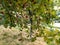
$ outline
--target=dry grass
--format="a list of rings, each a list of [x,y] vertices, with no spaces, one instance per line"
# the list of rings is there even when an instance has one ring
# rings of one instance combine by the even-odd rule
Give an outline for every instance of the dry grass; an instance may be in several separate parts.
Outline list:
[[[10,29],[8,28],[4,28],[4,26],[0,26],[0,45],[47,45],[47,43],[45,42],[43,37],[37,37],[35,41],[33,42],[31,42],[27,40],[24,39],[28,37],[25,37],[29,34],[24,31],[22,31],[22,32],[17,29],[15,28]],[[22,36],[21,34],[22,33]]]

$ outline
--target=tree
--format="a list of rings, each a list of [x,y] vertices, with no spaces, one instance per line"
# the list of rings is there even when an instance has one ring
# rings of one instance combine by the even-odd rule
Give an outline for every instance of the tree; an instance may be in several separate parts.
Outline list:
[[[42,32],[45,27],[45,26],[43,26],[44,24],[50,24],[54,19],[56,17],[56,11],[54,11],[54,9],[53,9],[53,0],[0,0],[0,3],[2,5],[1,7],[3,8],[1,10],[5,10],[3,11],[3,15],[4,15],[4,25],[6,28],[7,26],[14,27],[17,25],[20,26],[21,28],[27,28],[28,26],[27,25],[30,24],[30,37],[32,37],[31,35],[32,35],[33,30],[37,30],[37,29]],[[2,14],[1,12],[0,14]],[[43,25],[42,25],[43,24]]]

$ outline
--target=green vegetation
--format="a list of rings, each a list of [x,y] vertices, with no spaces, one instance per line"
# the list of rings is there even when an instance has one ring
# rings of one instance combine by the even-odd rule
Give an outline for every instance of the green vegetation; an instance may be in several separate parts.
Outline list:
[[[26,39],[29,40],[28,38],[30,37],[30,41],[33,41],[33,43],[36,39],[36,37],[44,37],[45,43],[46,41],[48,45],[59,45],[60,43],[59,39],[60,40],[59,36],[60,38],[59,34],[60,36],[60,31],[59,30],[55,28],[55,31],[54,29],[50,29],[54,27],[50,26],[51,22],[52,24],[54,20],[58,18],[58,16],[56,14],[56,10],[54,10],[54,6],[55,6],[54,0],[0,0],[0,25],[4,25],[5,28],[10,27],[8,28],[12,29],[12,27],[16,28],[20,31],[22,32],[23,31],[27,33],[24,39],[19,39],[22,40],[22,41]],[[12,36],[14,37],[15,40],[17,37],[17,35]],[[7,36],[8,33],[2,35]],[[24,36],[20,34],[21,38],[22,37]]]

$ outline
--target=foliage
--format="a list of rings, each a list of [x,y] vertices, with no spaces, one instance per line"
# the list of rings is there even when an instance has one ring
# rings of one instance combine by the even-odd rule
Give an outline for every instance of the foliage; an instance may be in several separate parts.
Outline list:
[[[3,16],[4,20],[2,22],[4,21],[4,23],[2,23],[5,27],[9,26],[11,27],[9,28],[14,27],[17,25],[22,28],[19,30],[22,30],[24,28],[28,28],[29,23],[30,25],[30,29],[29,27],[30,33],[30,38],[32,34],[33,29],[34,30],[38,30],[37,29],[42,31],[44,28],[42,25],[43,24],[49,24],[53,21],[56,16],[55,12],[53,8],[53,1],[51,0],[0,0],[1,4],[1,10],[3,10],[0,14],[3,14],[4,18]],[[43,28],[43,29],[42,30],[42,28]]]
[[[0,16],[1,14],[0,18],[1,22],[0,24],[5,26],[6,27],[10,26],[10,28],[13,27],[18,26],[20,31],[23,31],[25,30],[25,32],[26,32],[25,35],[27,32],[28,34],[28,36],[26,36],[28,39],[29,35],[31,38],[32,36],[31,41],[35,41],[36,37],[44,37],[45,40],[48,44],[55,45],[56,42],[56,45],[58,44],[59,45],[60,40],[59,42],[60,39],[57,39],[57,36],[59,38],[60,33],[57,29],[56,31],[52,30],[54,31],[47,29],[47,25],[51,24],[56,17],[56,11],[52,8],[54,8],[53,1],[54,0],[0,0]],[[24,33],[22,33],[23,35],[25,34]],[[29,29],[27,30],[26,30],[25,29]],[[4,35],[6,35],[5,33]]]
[[[16,24],[20,25],[20,26],[24,24],[25,25],[27,24],[25,23],[29,24],[27,23],[32,23],[34,26],[39,25],[41,22],[48,23],[46,24],[51,23],[52,20],[55,16],[55,11],[53,9],[53,1],[51,0],[2,0],[0,1],[2,6],[1,5],[2,9],[0,10],[3,10],[0,14],[4,13],[2,14],[5,16],[4,21],[5,19],[5,24],[3,25],[7,26],[8,26],[8,25],[12,27],[12,26],[16,26]],[[36,24],[37,21],[38,24]],[[25,26],[25,27],[26,27],[27,26]]]

